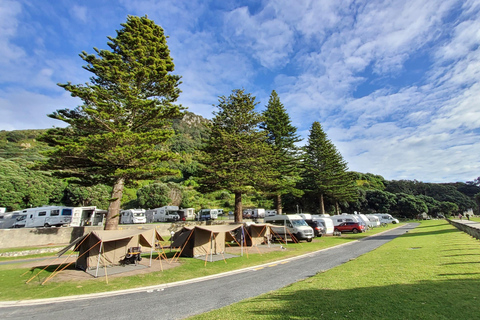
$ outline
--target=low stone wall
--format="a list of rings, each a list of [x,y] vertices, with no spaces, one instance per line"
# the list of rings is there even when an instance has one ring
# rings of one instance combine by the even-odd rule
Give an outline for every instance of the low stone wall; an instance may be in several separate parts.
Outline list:
[[[462,231],[479,240],[480,240],[480,223],[472,221],[467,220],[465,221],[459,221],[447,219],[447,221],[458,229]]]
[[[61,245],[67,245],[77,238],[94,230],[102,230],[104,227],[92,226],[85,227],[35,228],[5,229],[0,229],[0,248],[5,249],[13,248],[34,247]],[[136,225],[119,225],[118,229],[145,229],[156,228],[162,237],[169,238],[171,231],[176,231],[185,226],[202,225],[206,222],[190,221],[185,222],[167,223],[160,223]]]

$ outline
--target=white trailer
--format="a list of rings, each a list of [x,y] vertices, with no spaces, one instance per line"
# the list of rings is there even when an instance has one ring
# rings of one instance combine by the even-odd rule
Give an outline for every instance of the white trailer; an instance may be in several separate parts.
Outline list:
[[[246,218],[254,218],[252,219],[259,218],[263,218],[266,216],[266,212],[265,209],[261,208],[250,208],[252,209],[247,209],[243,210],[243,217]]]
[[[129,209],[127,210],[122,210],[120,214],[120,223],[123,224],[141,224],[146,223],[146,220],[145,209]]]
[[[344,214],[340,215],[334,215],[329,217],[332,219],[334,226],[338,226],[340,224],[344,222],[351,222],[362,223],[363,225],[363,221],[362,221],[354,215]]]
[[[333,235],[334,231],[334,225],[332,219],[329,217],[325,217],[317,215],[313,215],[311,220],[315,220],[320,222],[325,228],[325,234],[328,235]]]
[[[214,220],[218,218],[218,210],[216,209],[201,209],[197,214],[197,220],[202,221]]]
[[[273,216],[277,215],[277,210],[273,209],[271,210],[267,210],[266,209],[265,214],[266,218],[268,216]]]
[[[148,210],[147,209],[146,214],[149,220],[151,215],[153,217],[153,221],[158,222],[169,222],[176,221],[180,220],[180,216],[178,215],[179,207],[177,206],[166,206],[162,207]]]
[[[72,219],[72,208],[57,206],[48,206],[44,207],[31,208],[23,210],[22,209],[22,213],[26,215],[25,222],[25,227],[37,227],[66,226],[70,224]]]

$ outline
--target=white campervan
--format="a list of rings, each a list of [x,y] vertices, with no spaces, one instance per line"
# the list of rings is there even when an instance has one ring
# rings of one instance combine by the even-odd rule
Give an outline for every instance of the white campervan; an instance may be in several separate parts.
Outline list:
[[[180,218],[180,220],[194,220],[195,218],[195,209],[193,208],[183,208],[185,209],[180,209],[176,212],[179,214]]]
[[[366,215],[369,220],[369,223],[371,227],[377,227],[381,225],[380,221],[378,217],[372,214],[368,214]]]
[[[277,210],[273,209],[271,210],[265,210],[265,216],[273,216],[277,215]]]
[[[381,224],[386,223],[390,223],[394,224],[399,223],[399,220],[395,218],[389,214],[385,213],[379,213],[377,214],[373,214],[379,218]]]
[[[362,221],[354,215],[344,214],[340,214],[342,215],[334,215],[329,217],[332,219],[334,226],[337,226],[344,222],[351,222],[362,223],[363,225],[363,221]]]
[[[332,219],[329,217],[322,217],[317,215],[313,215],[312,218],[312,219],[320,222],[325,228],[325,235],[333,235],[334,231],[334,225]]]
[[[168,222],[177,221],[181,218],[180,217],[177,212],[178,212],[179,208],[178,206],[165,206],[163,207],[147,210],[146,213],[147,216],[151,216],[153,217],[153,221],[162,222]]]
[[[307,242],[311,242],[314,234],[313,230],[305,221],[300,215],[281,215],[269,216],[264,218],[264,222],[278,226],[271,229],[273,233],[282,237],[286,238],[286,235],[290,235],[294,237],[299,240],[306,240]]]
[[[74,227],[87,226],[99,226],[103,225],[107,211],[99,209],[95,206],[87,206],[85,207],[75,207],[71,208],[72,210],[72,220],[70,226]]]
[[[129,209],[127,210],[122,210],[120,213],[120,223],[123,224],[141,224],[146,223],[146,220],[145,209]]]
[[[28,209],[22,210],[22,214],[26,215],[25,227],[43,227],[60,226],[69,225],[71,221],[72,217],[72,209],[70,208],[58,206],[47,206],[45,207],[30,208]]]

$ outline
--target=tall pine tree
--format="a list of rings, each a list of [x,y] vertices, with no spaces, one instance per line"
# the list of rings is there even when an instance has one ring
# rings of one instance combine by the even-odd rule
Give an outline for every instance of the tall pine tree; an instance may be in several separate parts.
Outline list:
[[[271,159],[272,170],[276,172],[274,180],[269,182],[268,192],[275,196],[275,202],[277,213],[282,215],[282,195],[287,194],[292,194],[295,196],[301,196],[303,192],[296,188],[297,182],[301,179],[300,174],[299,150],[295,145],[295,143],[302,141],[296,133],[297,128],[291,124],[290,118],[277,93],[273,89],[268,103],[266,109],[263,113],[264,119],[260,126],[267,134],[267,143],[272,146],[274,155]]]
[[[42,139],[55,147],[49,154],[50,158],[44,167],[55,169],[63,176],[76,177],[85,184],[104,183],[113,187],[105,229],[116,229],[124,185],[142,179],[152,179],[178,173],[162,164],[176,156],[162,145],[175,133],[171,128],[171,119],[181,116],[180,107],[174,104],[179,95],[180,76],[169,74],[175,69],[167,45],[164,30],[146,17],[129,16],[115,38],[108,37],[110,50],[101,50],[94,48],[96,55],[83,52],[79,55],[87,64],[84,68],[93,74],[89,83],[74,85],[70,83],[59,85],[84,102],[74,110],[65,109],[59,110],[48,116],[68,123],[69,127],[50,129]]]
[[[235,222],[243,221],[242,212],[242,194],[252,191],[265,185],[272,175],[269,161],[272,157],[271,147],[265,142],[266,138],[265,132],[259,130],[259,124],[262,119],[261,115],[255,111],[256,102],[254,97],[241,90],[234,90],[229,97],[222,96],[219,98],[218,111],[214,112],[215,116],[212,121],[210,135],[199,160],[202,164],[202,170],[199,181],[205,191],[209,191],[225,189],[235,194]]]
[[[304,165],[304,183],[308,187],[308,191],[316,195],[318,199],[319,211],[320,214],[325,214],[324,197],[327,196],[335,202],[338,210],[338,201],[344,201],[351,202],[356,200],[357,195],[354,177],[348,171],[347,164],[332,142],[328,139],[319,122],[314,122],[311,129],[307,144],[304,148],[305,152]]]

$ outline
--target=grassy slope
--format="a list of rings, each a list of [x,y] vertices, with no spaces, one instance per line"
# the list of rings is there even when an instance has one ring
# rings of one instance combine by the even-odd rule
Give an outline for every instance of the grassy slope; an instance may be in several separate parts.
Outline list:
[[[480,270],[480,247],[478,241],[459,231],[443,220],[423,221],[422,225],[409,233],[371,252],[343,265],[291,286],[208,313],[199,316],[194,319],[330,319],[348,318],[361,319],[478,319],[480,312]]]

